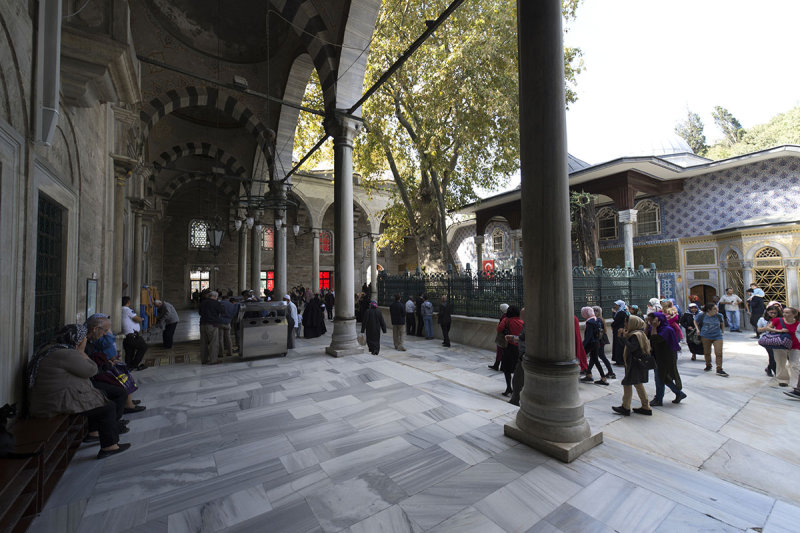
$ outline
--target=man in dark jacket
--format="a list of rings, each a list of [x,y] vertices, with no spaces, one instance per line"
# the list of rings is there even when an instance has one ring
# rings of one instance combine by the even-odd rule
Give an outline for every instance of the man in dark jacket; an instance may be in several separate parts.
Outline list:
[[[393,335],[394,348],[399,351],[406,351],[403,344],[405,325],[405,307],[401,300],[401,294],[395,294],[394,299],[395,300],[390,306],[390,312]]]
[[[372,301],[364,315],[361,327],[361,332],[366,334],[366,340],[370,353],[374,355],[378,355],[380,350],[380,336],[381,332],[386,333],[387,329],[382,315],[377,306],[377,302]]]
[[[222,316],[225,311],[223,306],[218,300],[218,293],[215,291],[211,291],[201,300],[199,310],[202,353],[202,360],[203,364],[215,364],[219,362],[219,326],[223,324]]]
[[[335,303],[335,298],[334,294],[331,290],[327,290],[324,295],[324,301],[328,320],[333,320],[333,315],[332,315]]]
[[[416,307],[416,336],[423,336],[423,328],[422,309],[422,305],[425,301],[424,294],[420,293],[416,299],[415,303]]]
[[[449,303],[447,296],[443,295],[441,298],[441,302],[438,317],[438,322],[442,331],[443,341],[442,345],[446,347],[450,347],[449,333],[451,322],[452,307]]]

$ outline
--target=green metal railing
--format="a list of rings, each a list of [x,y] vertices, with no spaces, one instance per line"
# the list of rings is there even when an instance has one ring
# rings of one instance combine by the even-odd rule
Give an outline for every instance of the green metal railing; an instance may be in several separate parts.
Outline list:
[[[477,317],[497,318],[499,314],[499,305],[505,303],[522,307],[524,300],[522,265],[519,261],[514,269],[486,273],[482,272],[472,273],[469,264],[463,273],[454,272],[451,267],[444,273],[424,274],[420,272],[391,275],[382,272],[378,279],[378,304],[385,306],[391,305],[395,294],[400,294],[403,302],[410,296],[416,297],[423,292],[437,307],[442,295],[446,295],[453,306],[453,314]],[[611,317],[611,307],[616,300],[623,300],[629,305],[636,304],[645,310],[648,300],[658,294],[655,264],[651,264],[649,270],[640,266],[638,270],[613,268],[604,268],[599,258],[594,268],[573,267],[573,311],[580,317],[580,307],[598,305],[602,307],[606,318]]]

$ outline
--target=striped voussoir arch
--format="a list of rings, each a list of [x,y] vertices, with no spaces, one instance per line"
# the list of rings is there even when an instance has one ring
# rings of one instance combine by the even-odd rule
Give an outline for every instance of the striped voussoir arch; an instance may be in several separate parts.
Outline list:
[[[274,0],[273,4],[284,19],[290,21],[292,28],[298,36],[315,65],[323,92],[326,109],[334,109],[336,101],[336,87],[339,55],[336,47],[330,43],[337,42],[326,26],[324,21],[311,2],[292,0]]]
[[[157,122],[167,115],[179,109],[196,106],[213,107],[222,111],[236,120],[249,132],[254,136],[258,145],[271,162],[275,137],[275,133],[260,122],[253,112],[232,96],[225,93],[216,88],[198,87],[189,86],[169,91],[165,94],[150,101],[140,112],[140,118],[142,125],[142,138],[146,140],[150,132]]]
[[[190,155],[202,155],[212,157],[221,163],[226,171],[238,175],[243,175],[246,171],[245,167],[233,156],[225,153],[222,149],[208,142],[188,142],[184,144],[173,146],[172,148],[161,153],[159,157],[153,164],[165,168],[169,168],[171,164],[182,157]]]
[[[168,199],[171,199],[178,189],[182,186],[191,182],[198,181],[204,181],[215,185],[223,196],[232,196],[237,193],[238,188],[238,184],[233,185],[228,181],[208,175],[190,175],[186,174],[177,177],[169,182],[165,189],[165,192]]]

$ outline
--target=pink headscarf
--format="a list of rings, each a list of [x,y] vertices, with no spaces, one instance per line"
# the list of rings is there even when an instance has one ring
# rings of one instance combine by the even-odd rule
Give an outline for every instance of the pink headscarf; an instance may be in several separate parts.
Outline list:
[[[588,319],[595,318],[595,313],[592,307],[582,307],[581,310],[581,315],[584,319]]]

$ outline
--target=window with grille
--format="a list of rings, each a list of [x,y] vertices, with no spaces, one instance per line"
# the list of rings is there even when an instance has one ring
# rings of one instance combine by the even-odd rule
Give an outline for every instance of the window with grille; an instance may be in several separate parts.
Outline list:
[[[610,208],[603,208],[598,211],[597,216],[596,216],[599,240],[616,240],[618,237],[618,216],[617,212]]]
[[[272,226],[267,226],[263,228],[262,235],[262,249],[267,250],[274,250],[274,230]]]
[[[635,209],[639,212],[637,213],[636,236],[653,235],[661,234],[660,225],[660,209],[657,204],[650,200],[645,200],[636,204]]]
[[[778,250],[772,247],[764,247],[755,254],[755,265],[754,276],[756,285],[764,291],[766,301],[775,300],[783,303],[787,303],[786,276],[785,269],[783,266],[781,254]]]
[[[330,231],[325,230],[321,230],[319,242],[320,242],[320,253],[332,253],[332,235]]]
[[[57,203],[40,194],[38,209],[37,242],[36,254],[34,332],[34,347],[51,340],[63,325],[64,275],[64,219],[65,209]]]
[[[504,233],[501,228],[496,228],[492,233],[491,240],[492,238],[492,248],[493,252],[498,253],[503,252],[504,248]]]
[[[319,285],[320,289],[324,289],[328,290],[332,289],[331,278],[331,271],[320,271],[319,276]]]
[[[275,274],[273,269],[269,271],[261,271],[260,276],[260,287],[261,291],[259,295],[260,296],[264,295],[264,290],[267,289],[270,291],[274,291],[275,278]]]
[[[211,247],[208,238],[208,231],[209,225],[207,221],[198,219],[190,220],[189,231],[189,236],[190,248],[199,249],[203,249]]]
[[[207,270],[191,270],[190,273],[190,288],[192,293],[196,291],[200,291],[201,292],[206,289],[210,287],[210,272]]]

